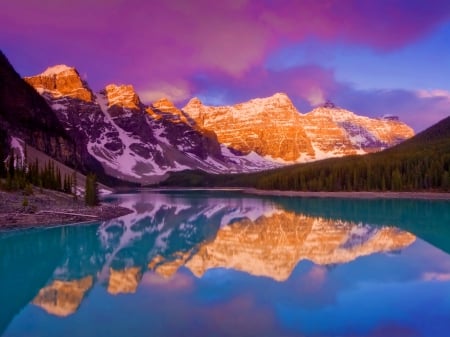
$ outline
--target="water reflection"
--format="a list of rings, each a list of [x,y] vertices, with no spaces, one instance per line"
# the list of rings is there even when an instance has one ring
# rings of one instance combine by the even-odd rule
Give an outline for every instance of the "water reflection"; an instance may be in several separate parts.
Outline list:
[[[120,295],[138,293],[140,287],[160,288],[172,292],[182,289],[195,289],[193,274],[198,281],[208,274],[214,275],[226,270],[263,278],[266,289],[277,289],[277,298],[270,299],[275,302],[284,299],[276,285],[284,285],[291,290],[287,293],[301,294],[303,307],[314,301],[315,305],[325,298],[328,291],[335,291],[337,282],[333,283],[328,271],[353,261],[382,253],[397,255],[416,241],[415,235],[396,226],[433,238],[437,237],[432,229],[445,232],[447,212],[428,213],[428,226],[421,225],[421,217],[410,210],[422,207],[425,213],[434,207],[442,210],[444,203],[420,205],[421,201],[410,202],[394,201],[373,201],[273,198],[257,198],[211,193],[146,193],[117,195],[113,201],[135,210],[132,214],[99,224],[56,228],[0,234],[0,301],[2,305],[0,320],[0,335],[28,302],[56,317],[72,317],[83,305],[83,301],[96,286],[106,290],[110,297],[119,300]],[[438,268],[421,272],[421,279],[428,282],[449,281],[450,270]],[[228,304],[233,310],[258,307],[254,300],[244,296],[234,298]],[[350,268],[346,275],[360,275],[354,270],[361,271],[368,277],[377,271],[376,258],[371,266],[360,265]],[[214,298],[225,296],[228,288],[224,287],[221,292],[207,293]],[[287,309],[289,314],[283,314],[283,319],[293,315],[288,303]],[[420,267],[422,259],[427,259],[419,255],[415,260]],[[444,249],[448,244],[448,239],[439,241]],[[412,215],[417,217],[419,225],[415,225]],[[296,269],[302,278],[293,276]],[[296,314],[295,321],[304,319]]]

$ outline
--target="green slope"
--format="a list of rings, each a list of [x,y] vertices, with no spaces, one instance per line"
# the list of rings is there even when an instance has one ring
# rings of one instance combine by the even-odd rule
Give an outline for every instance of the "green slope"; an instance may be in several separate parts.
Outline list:
[[[251,174],[229,175],[217,175],[209,174],[199,171],[186,171],[173,174],[160,186],[200,186],[204,187],[225,186],[255,187],[265,189],[318,191],[418,191],[425,190],[448,191],[450,187],[450,116],[399,145],[381,152],[367,155],[328,159],[304,164],[299,164],[268,171]]]

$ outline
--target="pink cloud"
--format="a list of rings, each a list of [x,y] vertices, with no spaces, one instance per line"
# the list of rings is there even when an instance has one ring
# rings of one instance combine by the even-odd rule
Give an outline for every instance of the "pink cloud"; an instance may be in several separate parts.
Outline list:
[[[311,35],[326,40],[341,40],[346,42],[362,44],[381,50],[389,50],[398,48],[423,36],[429,32],[442,22],[450,18],[450,3],[443,0],[430,2],[417,0],[412,1],[394,0],[363,1],[357,0],[334,0],[320,1],[310,0],[296,1],[282,0],[275,3],[271,8],[263,7],[261,16],[262,20],[281,33],[293,40],[301,40],[306,36]]]
[[[298,42],[311,35],[326,40],[341,40],[345,42],[363,44],[381,50],[394,49],[421,37],[449,17],[450,5],[448,1],[436,0],[432,7],[427,1],[381,0],[377,1],[341,0],[318,1],[314,0],[281,0],[276,2],[253,0],[238,0],[213,2],[206,0],[185,1],[175,0],[164,1],[116,0],[87,1],[29,0],[17,0],[3,3],[0,24],[1,30],[10,32],[10,38],[18,43],[27,43],[31,40],[35,47],[48,51],[38,51],[36,57],[52,59],[59,55],[63,64],[78,55],[79,62],[98,87],[95,71],[101,70],[103,85],[111,81],[132,83],[138,88],[149,90],[155,89],[162,83],[168,83],[189,77],[199,71],[216,71],[238,78],[243,78],[252,69],[262,65],[269,52],[286,43]]]

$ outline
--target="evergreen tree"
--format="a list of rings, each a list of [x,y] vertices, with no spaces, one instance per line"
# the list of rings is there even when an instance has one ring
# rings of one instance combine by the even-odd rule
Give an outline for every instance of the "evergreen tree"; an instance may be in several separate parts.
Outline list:
[[[10,178],[14,178],[15,172],[14,154],[13,150],[12,149],[9,157],[8,166],[8,175],[9,173]]]
[[[4,160],[3,159],[3,155],[0,151],[0,178],[6,178],[7,174],[7,172]]]
[[[98,192],[98,188],[97,184],[96,175],[92,173],[90,173],[86,176],[85,195],[85,204],[88,206],[95,206],[99,204]]]
[[[78,183],[77,180],[77,172],[75,171],[73,171],[72,178],[72,193],[75,201],[76,200],[78,199],[77,192]]]

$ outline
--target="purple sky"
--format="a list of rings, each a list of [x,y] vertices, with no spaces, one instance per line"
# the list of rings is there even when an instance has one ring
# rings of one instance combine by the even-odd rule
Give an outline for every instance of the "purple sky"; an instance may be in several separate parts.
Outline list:
[[[0,14],[0,47],[22,76],[34,75],[55,64],[75,66],[95,92],[110,83],[133,84],[143,101],[149,103],[164,96],[182,106],[190,97],[197,96],[207,105],[231,104],[280,92],[286,92],[303,114],[327,99],[359,114],[374,116],[395,114],[419,131],[450,114],[450,0],[194,0],[15,0],[2,2]]]

